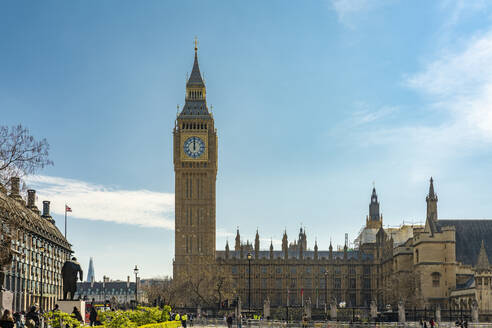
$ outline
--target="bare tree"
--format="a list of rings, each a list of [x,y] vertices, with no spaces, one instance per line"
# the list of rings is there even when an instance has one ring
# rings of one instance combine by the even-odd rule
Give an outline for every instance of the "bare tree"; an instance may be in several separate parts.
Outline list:
[[[146,292],[149,302],[153,303],[154,301],[160,302],[165,305],[175,306],[177,300],[178,294],[178,290],[173,282],[172,278],[165,276],[161,278],[153,279],[151,283],[145,284],[142,285],[142,289]]]
[[[176,283],[175,281],[176,295],[176,299],[179,305],[191,305],[196,306],[198,305],[210,307],[220,307],[222,301],[233,298],[235,294],[235,289],[233,280],[231,276],[227,271],[224,266],[215,263],[200,266],[198,270],[190,270],[187,274],[185,271]]]
[[[0,183],[7,187],[11,177],[16,176],[21,178],[27,175],[36,173],[40,169],[53,164],[49,157],[49,145],[46,139],[38,141],[29,133],[29,130],[21,125],[9,127],[7,126],[0,126]]]

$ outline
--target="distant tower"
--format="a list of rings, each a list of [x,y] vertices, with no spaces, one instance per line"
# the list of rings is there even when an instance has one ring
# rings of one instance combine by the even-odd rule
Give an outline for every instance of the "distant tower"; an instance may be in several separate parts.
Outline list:
[[[88,271],[87,278],[87,282],[94,282],[95,280],[94,271],[93,258],[91,257],[90,259]]]
[[[366,219],[366,228],[373,228],[377,229],[382,227],[382,217],[380,214],[380,208],[378,200],[378,198],[375,187],[373,187],[370,204],[369,205],[369,214]]]
[[[438,217],[437,212],[437,206],[438,198],[436,194],[435,193],[433,183],[433,179],[431,176],[430,181],[429,192],[427,198],[426,196],[427,208],[427,219],[431,219],[435,222],[437,222]]]

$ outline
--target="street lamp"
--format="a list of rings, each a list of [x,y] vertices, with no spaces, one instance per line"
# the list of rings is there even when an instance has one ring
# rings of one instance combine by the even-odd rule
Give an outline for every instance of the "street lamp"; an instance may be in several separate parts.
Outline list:
[[[327,318],[328,305],[327,302],[328,299],[327,294],[327,285],[328,271],[326,267],[324,275],[325,277],[325,318]]]
[[[135,301],[136,307],[138,304],[138,274],[139,270],[136,264],[134,269],[135,279]]]
[[[41,287],[40,294],[40,312],[43,313],[43,281],[44,259],[44,253],[45,249],[44,246],[39,247],[39,249],[41,256],[41,280],[41,284],[40,289]]]
[[[249,313],[251,310],[251,261],[252,257],[251,252],[248,252],[247,256],[248,262],[248,275],[249,273],[248,282],[248,305]]]

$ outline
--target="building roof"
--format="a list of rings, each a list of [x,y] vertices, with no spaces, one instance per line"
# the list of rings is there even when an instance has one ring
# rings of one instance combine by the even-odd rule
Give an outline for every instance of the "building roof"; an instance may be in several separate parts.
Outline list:
[[[71,251],[71,246],[60,231],[58,229],[55,224],[46,218],[41,217],[39,214],[28,208],[23,203],[23,201],[18,201],[10,197],[0,190],[0,215],[17,215],[16,222],[24,229],[40,236],[70,251]]]
[[[439,231],[446,226],[453,226],[456,230],[456,260],[464,264],[475,266],[477,264],[482,241],[484,241],[484,245],[488,258],[489,264],[492,259],[491,255],[492,253],[492,220],[488,219],[461,219],[459,220],[438,220],[436,224]]]
[[[198,62],[197,52],[197,48],[195,48],[195,53],[194,62],[191,74],[188,80],[187,85],[188,86],[204,86],[204,82],[201,75]]]
[[[199,118],[203,119],[207,119],[211,118],[211,116],[208,110],[208,108],[205,100],[197,100],[193,101],[189,100],[186,100],[185,105],[184,105],[182,110],[178,117],[181,119],[187,119],[185,118],[194,119]]]
[[[103,288],[103,282],[94,282],[92,286],[90,282],[77,282],[77,295],[96,294],[102,294],[104,293],[108,295],[114,295],[131,293],[135,291],[135,282],[131,282],[127,283],[126,281],[110,281],[105,283]]]

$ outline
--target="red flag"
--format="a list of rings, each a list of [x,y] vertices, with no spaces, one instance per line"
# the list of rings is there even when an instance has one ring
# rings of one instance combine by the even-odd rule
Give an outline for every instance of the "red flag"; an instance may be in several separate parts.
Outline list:
[[[72,209],[67,205],[65,205],[65,212],[72,212]]]

